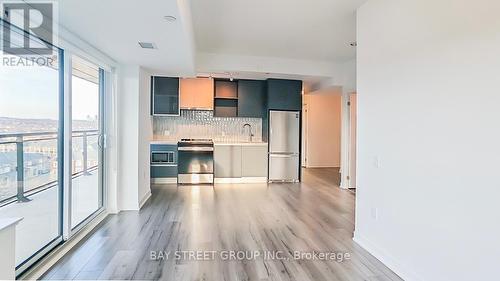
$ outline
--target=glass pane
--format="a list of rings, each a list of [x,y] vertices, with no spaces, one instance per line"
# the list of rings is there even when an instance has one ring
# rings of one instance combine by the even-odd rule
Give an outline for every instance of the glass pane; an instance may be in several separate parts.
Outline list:
[[[27,139],[24,144],[24,183],[25,191],[31,191],[44,186],[52,185],[57,182],[58,173],[57,172],[57,141],[56,136],[53,136],[54,139],[39,141],[31,141]]]
[[[8,60],[10,64],[0,64],[0,218],[24,218],[17,227],[16,234],[16,265],[20,265],[55,239],[61,236],[61,207],[60,188],[58,180],[58,161],[59,153],[58,149],[59,117],[60,108],[59,99],[59,88],[60,82],[58,50],[51,58],[52,62],[47,65],[26,63],[29,58],[36,57],[36,54],[21,57],[2,54],[2,61]]]
[[[72,188],[72,194],[71,227],[73,228],[95,212],[102,206],[102,195],[100,181],[100,169],[99,165],[100,151],[98,143],[100,118],[99,117],[100,100],[99,79],[99,68],[96,66],[80,58],[73,56],[72,89],[72,125],[73,129],[72,148],[72,169],[73,173]]]
[[[16,165],[16,144],[0,144],[0,202],[6,200],[15,196],[17,192]]]

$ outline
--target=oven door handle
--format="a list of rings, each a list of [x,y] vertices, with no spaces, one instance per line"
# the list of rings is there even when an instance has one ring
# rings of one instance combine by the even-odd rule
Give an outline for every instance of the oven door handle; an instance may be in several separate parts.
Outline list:
[[[214,148],[212,147],[180,147],[179,146],[178,151],[214,151]]]

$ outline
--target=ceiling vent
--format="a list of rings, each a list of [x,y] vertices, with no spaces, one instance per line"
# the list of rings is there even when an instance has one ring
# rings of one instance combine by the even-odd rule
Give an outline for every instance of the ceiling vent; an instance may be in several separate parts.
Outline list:
[[[146,42],[138,42],[138,44],[139,44],[141,48],[146,49],[156,49],[156,47],[154,43]]]

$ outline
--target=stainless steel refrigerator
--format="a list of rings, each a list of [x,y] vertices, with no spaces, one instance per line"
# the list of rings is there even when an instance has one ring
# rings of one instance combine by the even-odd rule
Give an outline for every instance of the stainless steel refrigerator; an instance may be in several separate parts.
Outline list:
[[[270,111],[269,124],[269,182],[299,182],[300,160],[300,111],[275,111]]]

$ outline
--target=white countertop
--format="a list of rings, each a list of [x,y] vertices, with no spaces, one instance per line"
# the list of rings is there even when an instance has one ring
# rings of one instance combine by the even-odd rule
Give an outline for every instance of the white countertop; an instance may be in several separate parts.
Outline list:
[[[214,145],[219,146],[266,146],[269,144],[265,142],[215,142]]]
[[[266,146],[269,144],[266,142],[243,142],[239,141],[231,142],[222,142],[216,141],[215,140],[214,145],[219,146],[232,146],[230,145],[239,146]],[[179,140],[167,138],[159,136],[155,136],[150,142],[150,144],[162,144],[173,145],[177,145],[178,141]]]
[[[154,139],[150,140],[150,144],[164,144],[173,145],[177,145],[178,141],[176,140],[169,139],[153,138]]]
[[[14,225],[20,222],[23,218],[3,218],[1,219],[0,220],[0,230],[2,230],[9,227],[10,226]]]

